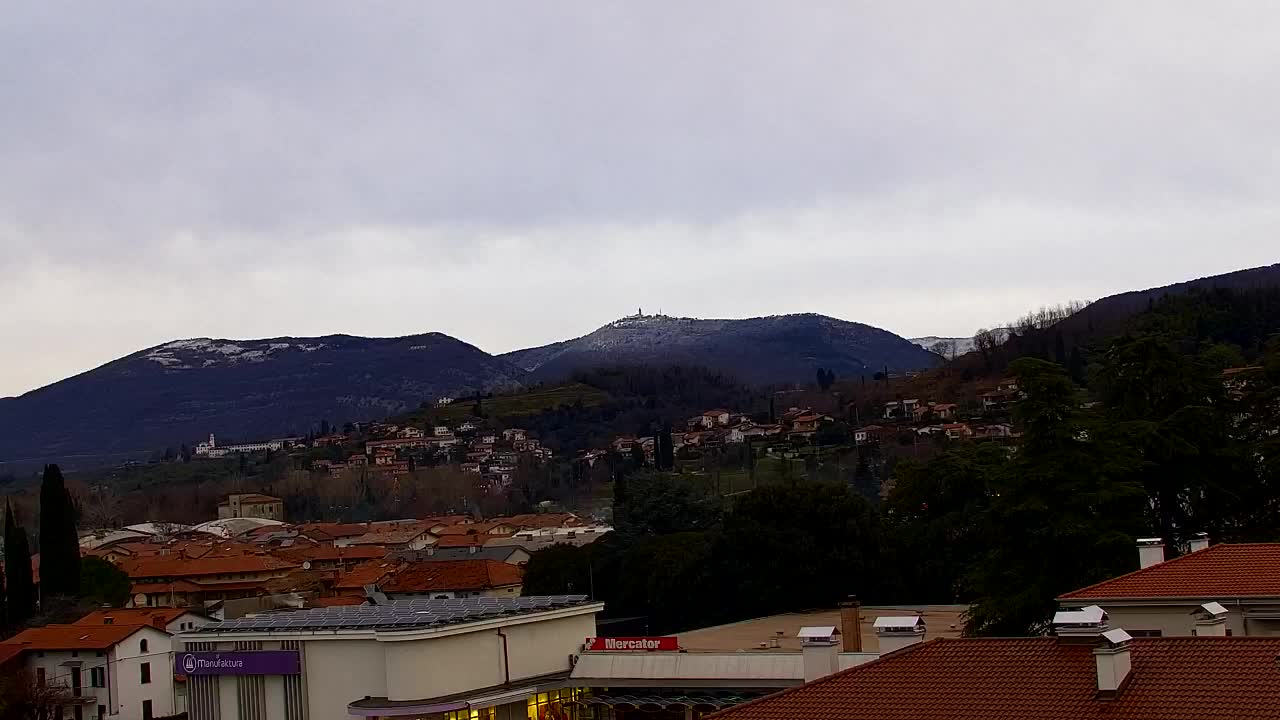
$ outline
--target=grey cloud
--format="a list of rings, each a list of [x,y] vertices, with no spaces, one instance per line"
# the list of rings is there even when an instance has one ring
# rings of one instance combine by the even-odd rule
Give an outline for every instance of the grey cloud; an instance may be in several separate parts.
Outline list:
[[[963,333],[1037,303],[1098,294],[1275,260],[1265,247],[1277,185],[1278,72],[1271,33],[1280,12],[1264,3],[1220,3],[1211,8],[1153,3],[726,2],[360,3],[200,2],[30,3],[7,8],[0,29],[0,264],[0,300],[16,312],[0,324],[0,348],[40,344],[51,358],[33,369],[14,350],[0,349],[0,393],[17,391],[171,336],[446,330],[496,351],[584,331],[641,301],[680,314],[737,315],[809,309],[872,322],[906,333]],[[469,300],[450,312],[436,311],[460,292]]]

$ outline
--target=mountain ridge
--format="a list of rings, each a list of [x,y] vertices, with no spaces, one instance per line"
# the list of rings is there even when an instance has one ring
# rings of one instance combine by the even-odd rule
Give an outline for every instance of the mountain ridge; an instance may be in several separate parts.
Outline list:
[[[677,317],[665,315],[632,315],[611,322],[577,338],[509,352],[500,356],[529,371],[536,380],[559,380],[579,369],[606,364],[697,364],[729,372],[745,382],[755,384],[809,382],[820,366],[844,376],[875,373],[887,366],[892,370],[925,368],[936,364],[936,357],[905,339],[884,329],[814,313],[798,313],[739,319]]]

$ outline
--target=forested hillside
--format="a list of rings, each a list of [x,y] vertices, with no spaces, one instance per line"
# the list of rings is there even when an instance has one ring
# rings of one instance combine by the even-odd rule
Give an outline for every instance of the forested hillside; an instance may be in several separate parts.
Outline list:
[[[832,605],[849,594],[884,603],[973,602],[968,628],[971,633],[1011,635],[1037,631],[1049,617],[1056,595],[1136,568],[1135,537],[1163,536],[1174,554],[1194,533],[1207,532],[1214,542],[1280,539],[1280,291],[1217,289],[1153,298],[1149,309],[1132,317],[1109,338],[1080,349],[1073,369],[1070,355],[1046,360],[1041,347],[1004,363],[1024,395],[1013,411],[1020,437],[1015,445],[965,444],[949,447],[927,460],[898,462],[888,498],[878,509],[846,485],[806,481],[747,492],[727,503],[678,475],[637,471],[614,485],[618,535],[588,548],[551,550],[534,555],[526,580],[527,592],[554,592],[587,588],[590,581],[613,615],[644,615],[655,633],[797,609]],[[713,589],[690,595],[688,587]]]

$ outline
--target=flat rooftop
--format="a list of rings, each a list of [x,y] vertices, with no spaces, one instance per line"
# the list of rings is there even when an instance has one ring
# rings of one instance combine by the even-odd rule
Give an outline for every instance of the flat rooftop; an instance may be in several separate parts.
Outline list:
[[[561,595],[506,598],[478,597],[474,598],[394,600],[384,604],[322,607],[299,610],[279,610],[206,625],[194,632],[192,636],[240,632],[278,632],[332,630],[402,631],[489,620],[594,604],[584,595]]]
[[[800,644],[796,636],[803,626],[834,626],[840,628],[840,611],[836,609],[781,614],[677,633],[681,648],[693,652],[765,651],[759,647],[781,632],[780,649],[800,652]],[[891,616],[899,617],[919,614],[924,617],[926,628],[925,640],[961,637],[964,625],[963,613],[968,609],[967,605],[927,605],[901,606],[865,606],[861,608],[860,624],[863,652],[879,652],[879,643],[873,626],[877,617]],[[777,648],[768,648],[777,653]]]

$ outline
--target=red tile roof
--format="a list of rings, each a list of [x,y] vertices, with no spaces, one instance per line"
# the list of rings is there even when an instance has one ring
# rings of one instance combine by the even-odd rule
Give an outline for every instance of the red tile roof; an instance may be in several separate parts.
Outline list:
[[[1275,662],[1280,653],[1280,638],[1164,638],[1131,640],[1132,667],[1127,683],[1113,700],[1098,698],[1096,668],[1091,646],[1060,644],[1056,638],[993,639],[936,639],[834,675],[711,715],[718,720],[987,720],[1255,720],[1280,718],[1280,675]]]
[[[75,650],[88,649],[97,650],[106,649],[116,644],[147,626],[143,625],[101,625],[97,626],[63,625],[54,624],[25,630],[17,635],[3,642],[4,645],[16,646],[29,650]]]
[[[199,592],[203,590],[203,587],[195,583],[183,580],[179,580],[172,582],[148,583],[134,583],[131,587],[131,593],[135,595],[139,594],[174,593],[184,593]]]
[[[481,535],[467,534],[461,535],[446,535],[440,536],[434,547],[441,548],[477,546],[482,546],[492,540],[509,537],[504,535],[493,535],[485,534]]]
[[[359,523],[305,523],[295,527],[300,534],[318,539],[325,538],[329,539],[360,536],[368,532],[368,527]]]
[[[412,563],[393,576],[381,589],[389,593],[411,593],[454,590],[476,591],[521,584],[524,571],[518,566],[496,560],[480,559],[451,561],[424,561]]]
[[[273,572],[297,567],[298,563],[283,560],[263,554],[226,557],[185,558],[172,556],[163,556],[122,560],[119,565],[132,578],[176,578],[231,574]]]
[[[1065,594],[1060,600],[1089,600],[1139,598],[1200,598],[1221,599],[1241,597],[1257,597],[1280,598],[1280,543],[1261,544],[1220,544]]]
[[[386,554],[386,548],[379,545],[356,545],[345,547],[323,544],[308,546],[298,546],[277,549],[272,552],[275,556],[288,561],[299,563],[306,561],[353,561],[383,558]]]
[[[398,572],[403,566],[402,562],[394,560],[372,560],[356,566],[340,574],[334,583],[334,589],[358,590],[369,584],[379,584],[388,576]]]
[[[114,608],[93,611],[76,621],[74,625],[149,625],[163,630],[171,622],[191,611],[183,608]],[[113,622],[107,623],[107,618]]]

